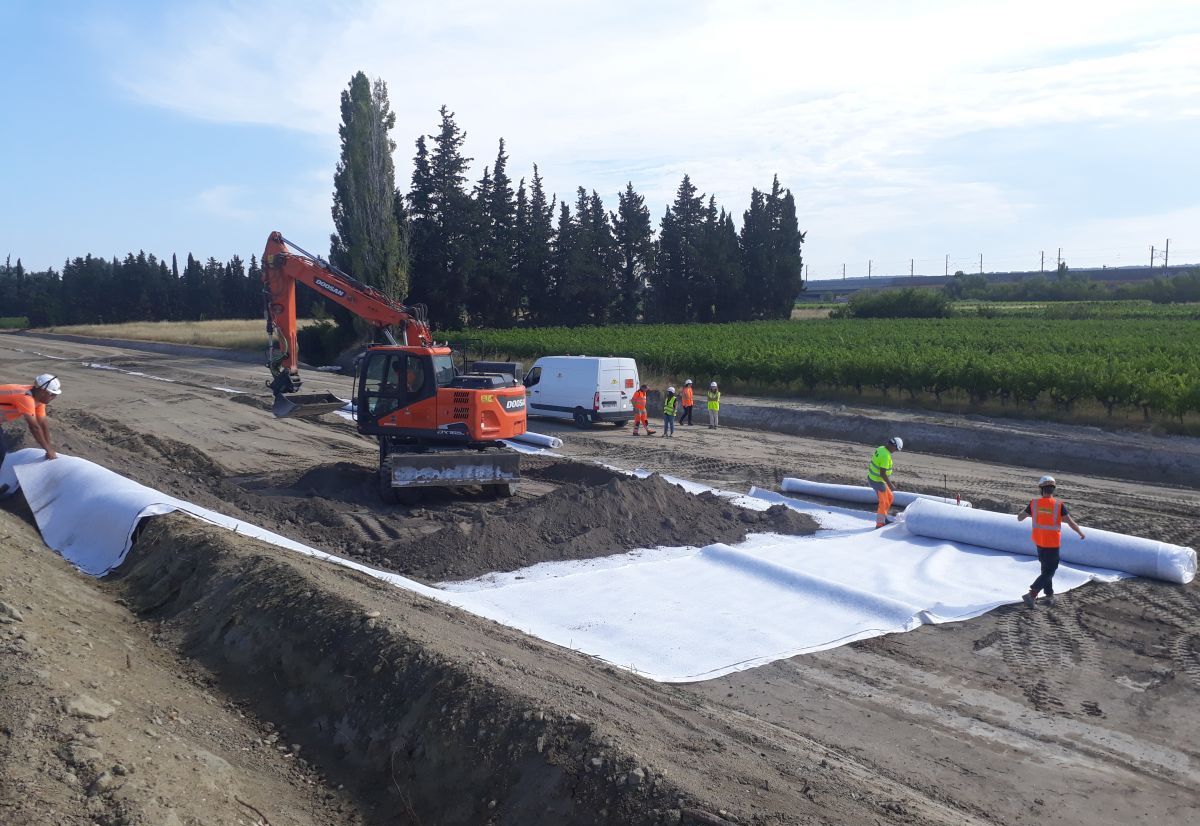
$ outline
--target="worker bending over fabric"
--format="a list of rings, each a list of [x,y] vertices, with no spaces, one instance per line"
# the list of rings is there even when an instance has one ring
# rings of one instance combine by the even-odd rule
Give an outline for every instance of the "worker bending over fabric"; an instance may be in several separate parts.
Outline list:
[[[16,384],[0,385],[0,424],[23,419],[35,441],[45,452],[45,458],[50,461],[57,457],[52,445],[46,415],[46,406],[61,393],[61,384],[58,378],[51,374],[41,374],[36,377],[32,385]],[[0,429],[0,464],[7,452],[6,439]]]

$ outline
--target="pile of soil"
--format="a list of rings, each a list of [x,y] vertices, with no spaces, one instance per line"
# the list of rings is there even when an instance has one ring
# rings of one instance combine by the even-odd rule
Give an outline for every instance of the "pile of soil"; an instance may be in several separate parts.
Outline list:
[[[706,545],[715,542],[739,542],[750,532],[769,532],[803,536],[816,531],[818,525],[809,517],[779,505],[762,512],[741,509],[713,493],[692,494],[656,475],[640,479],[585,465],[548,472],[609,476],[602,484],[570,483],[542,497],[495,510],[479,510],[473,518],[458,520],[429,535],[410,541],[372,543],[354,552],[357,558],[395,571],[433,581],[469,578],[492,572],[510,571],[543,561],[589,559],[634,549],[661,546]]]

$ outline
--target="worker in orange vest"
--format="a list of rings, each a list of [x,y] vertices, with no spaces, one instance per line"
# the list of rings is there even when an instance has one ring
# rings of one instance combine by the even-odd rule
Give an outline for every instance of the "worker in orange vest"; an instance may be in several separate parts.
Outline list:
[[[632,435],[636,436],[639,435],[639,426],[645,426],[646,435],[653,435],[653,431],[650,428],[647,410],[647,392],[648,388],[647,384],[642,383],[639,389],[633,394],[632,401],[634,412],[634,425]]]
[[[1084,534],[1069,514],[1066,505],[1054,497],[1056,482],[1052,476],[1046,475],[1039,480],[1040,497],[1031,501],[1017,517],[1019,521],[1032,517],[1032,539],[1037,549],[1042,572],[1032,584],[1029,592],[1022,596],[1022,600],[1029,608],[1034,608],[1039,591],[1045,591],[1047,604],[1053,606],[1055,601],[1052,579],[1060,563],[1061,526],[1064,521],[1076,532],[1081,540],[1085,538]]]
[[[46,406],[61,393],[61,383],[57,377],[49,373],[38,375],[32,384],[0,384],[0,424],[23,419],[35,441],[45,452],[45,459],[52,460],[58,456],[51,443],[49,429],[46,419]],[[0,464],[6,455],[5,436],[0,430]]]
[[[690,426],[693,424],[692,418],[692,414],[694,403],[694,398],[693,383],[692,379],[686,379],[680,397],[682,412],[678,420],[679,424],[686,424]]]

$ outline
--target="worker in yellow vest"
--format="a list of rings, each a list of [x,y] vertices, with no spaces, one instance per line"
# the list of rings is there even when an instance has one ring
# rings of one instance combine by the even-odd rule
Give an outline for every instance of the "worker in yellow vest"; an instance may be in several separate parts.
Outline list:
[[[711,381],[706,398],[706,405],[708,413],[708,425],[710,429],[716,429],[719,425],[719,414],[721,394],[716,381]]]
[[[876,522],[876,528],[881,528],[887,523],[889,511],[893,504],[895,487],[893,479],[894,463],[890,449],[898,452],[903,449],[903,440],[898,436],[893,436],[884,444],[875,449],[868,471],[868,481],[871,488],[876,492],[878,504]]]
[[[1047,605],[1054,605],[1053,577],[1060,563],[1061,527],[1064,521],[1076,532],[1082,541],[1086,536],[1069,514],[1066,505],[1055,498],[1056,480],[1047,474],[1039,480],[1040,497],[1031,501],[1017,517],[1019,521],[1032,517],[1032,539],[1037,549],[1041,572],[1032,584],[1028,593],[1022,596],[1022,600],[1029,608],[1034,608],[1039,591],[1045,591]]]

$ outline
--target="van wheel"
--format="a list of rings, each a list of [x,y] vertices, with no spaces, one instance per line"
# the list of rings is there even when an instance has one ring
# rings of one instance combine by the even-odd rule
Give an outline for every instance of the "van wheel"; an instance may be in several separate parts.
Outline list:
[[[614,426],[619,429],[624,427],[628,425],[628,420],[618,420],[613,422]]]
[[[573,419],[575,426],[582,429],[590,427],[593,423],[592,414],[586,411],[581,408],[577,408],[573,414]]]

